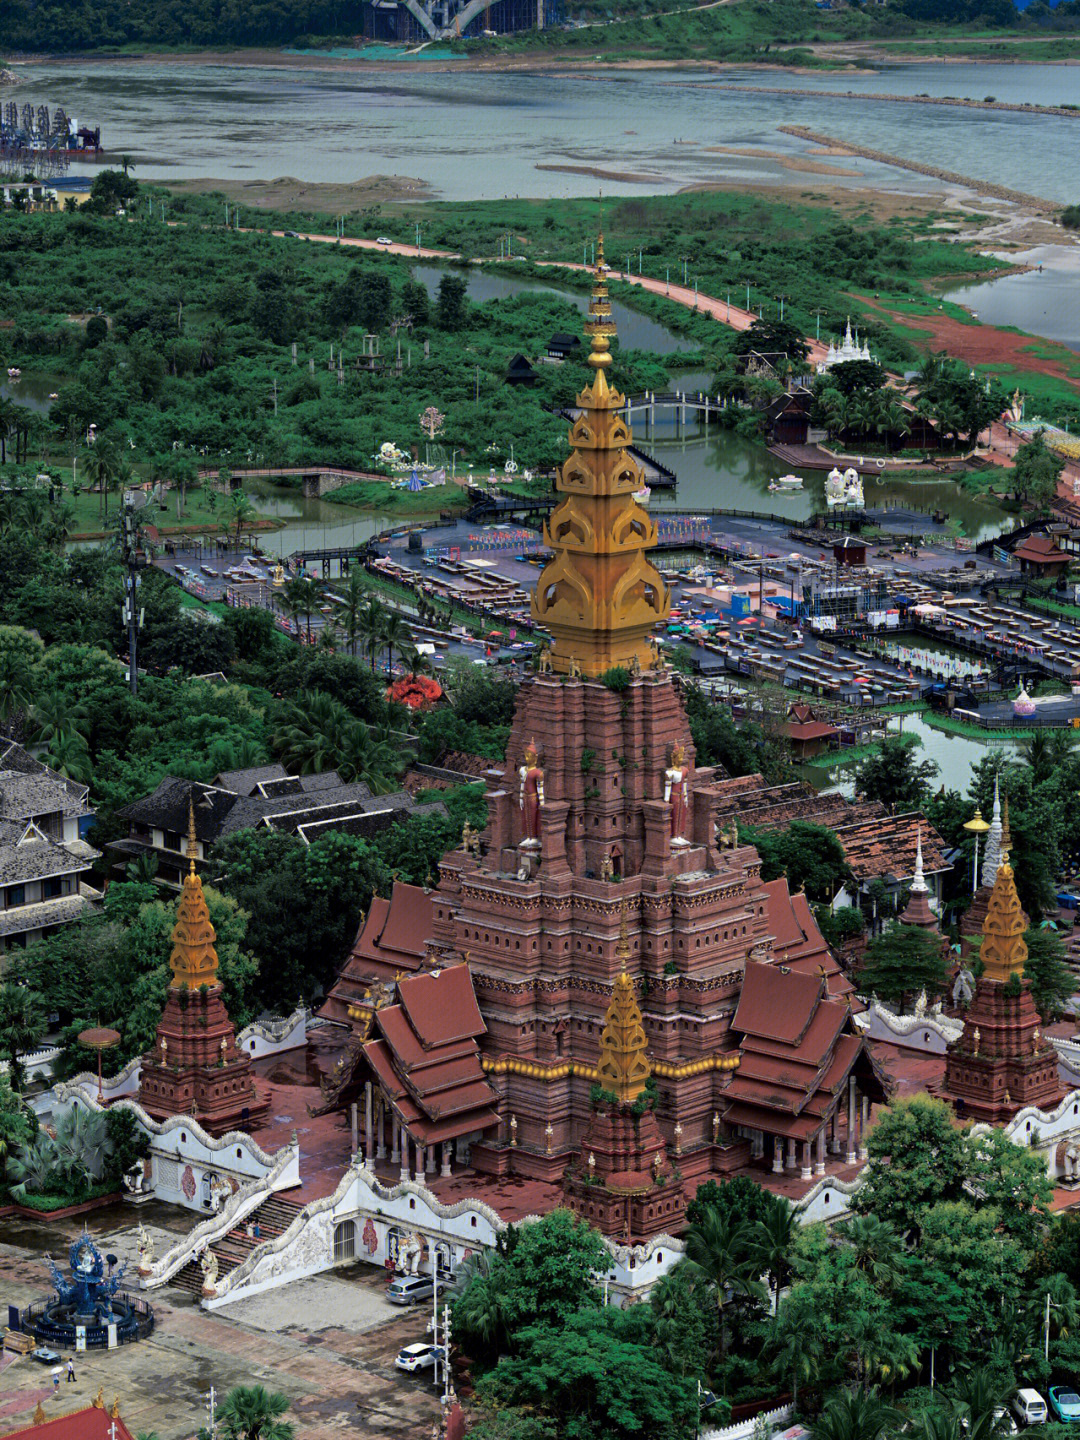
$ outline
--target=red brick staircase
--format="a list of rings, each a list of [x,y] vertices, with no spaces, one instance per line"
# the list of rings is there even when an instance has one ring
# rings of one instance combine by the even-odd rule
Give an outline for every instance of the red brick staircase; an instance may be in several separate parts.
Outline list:
[[[222,1237],[210,1244],[218,1260],[218,1275],[220,1279],[238,1267],[258,1245],[283,1233],[293,1221],[301,1208],[299,1203],[273,1194]],[[174,1288],[200,1298],[203,1285],[203,1273],[198,1260],[194,1259],[187,1262],[167,1283]],[[255,1223],[259,1226],[259,1237],[248,1236],[247,1228]]]

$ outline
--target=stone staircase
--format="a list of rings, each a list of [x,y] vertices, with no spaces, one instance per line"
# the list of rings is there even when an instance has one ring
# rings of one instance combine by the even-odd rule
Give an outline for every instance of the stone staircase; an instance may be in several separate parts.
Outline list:
[[[298,1202],[283,1198],[277,1194],[271,1194],[266,1200],[222,1237],[212,1243],[211,1247],[217,1257],[219,1280],[242,1263],[254,1249],[266,1241],[283,1233],[295,1219],[301,1207]],[[167,1283],[175,1289],[186,1292],[198,1299],[201,1295],[203,1284],[203,1273],[198,1260],[194,1259],[187,1262]],[[257,1237],[247,1233],[249,1227],[257,1224],[259,1232]]]

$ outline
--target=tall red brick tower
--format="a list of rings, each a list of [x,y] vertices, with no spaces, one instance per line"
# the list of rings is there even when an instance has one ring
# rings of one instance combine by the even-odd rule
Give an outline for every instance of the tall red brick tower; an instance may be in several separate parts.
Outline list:
[[[269,1098],[259,1090],[252,1075],[250,1058],[236,1047],[234,1029],[223,1002],[215,943],[216,937],[195,863],[194,812],[189,806],[188,873],[184,880],[172,936],[173,946],[169,961],[173,974],[153,1051],[142,1060],[138,1102],[155,1120],[183,1114],[192,1116],[209,1134],[220,1135],[231,1129],[244,1130],[264,1118],[269,1109]]]
[[[980,956],[985,969],[978,979],[962,1034],[949,1051],[944,1091],[965,1115],[997,1124],[1010,1120],[1022,1106],[1033,1105],[1045,1109],[1057,1106],[1064,1094],[1059,1078],[1056,1051],[1042,1033],[1042,1021],[1032,999],[1029,982],[1022,977],[1028,951],[1023,936],[1028,924],[1017,895],[1013,871],[1005,848],[998,867],[985,918]]]
[[[500,1127],[471,1144],[471,1163],[479,1169],[557,1179],[580,1148],[594,1115],[589,1094],[600,1082],[601,1037],[617,981],[624,971],[637,993],[657,1096],[655,1118],[685,1180],[722,1169],[725,1155],[749,1150],[745,1140],[725,1149],[721,1133],[722,1085],[738,1061],[729,1033],[746,963],[772,958],[759,856],[752,847],[718,848],[715,772],[695,765],[692,739],[678,689],[649,632],[670,611],[666,586],[646,555],[657,529],[636,497],[644,481],[631,452],[624,398],[608,384],[610,309],[601,268],[590,307],[592,383],[581,393],[570,437],[572,452],[557,480],[561,498],[545,531],[554,556],[539,577],[532,608],[553,636],[535,675],[521,686],[504,768],[489,775],[488,823],[478,852],[454,850],[440,862],[432,949],[466,957],[487,1031],[480,1044],[485,1068],[499,1098]],[[626,955],[619,954],[620,921],[627,918]]]

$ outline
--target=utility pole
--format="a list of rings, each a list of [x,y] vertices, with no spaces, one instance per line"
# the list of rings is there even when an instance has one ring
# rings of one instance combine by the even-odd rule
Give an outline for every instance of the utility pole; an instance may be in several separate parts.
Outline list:
[[[278,398],[276,375],[273,379],[273,395],[274,413],[276,418],[278,412]]]
[[[480,370],[478,365],[475,366],[475,403],[478,404],[479,398]]]
[[[820,344],[820,321],[822,312],[820,308],[816,312],[816,341]]]
[[[143,562],[138,554],[138,538],[134,507],[134,492],[129,491],[124,494],[121,515],[121,532],[123,559],[126,570],[125,581],[125,599],[123,609],[123,621],[127,628],[129,643],[129,684],[132,695],[137,695],[138,680],[137,671],[137,638],[143,619],[143,610],[138,605],[137,592],[142,580],[137,573]]]
[[[212,1384],[207,1395],[207,1403],[206,1407],[209,1418],[209,1429],[211,1440],[216,1440],[216,1392]]]
[[[749,313],[750,311],[750,298],[751,282],[747,279],[746,286],[747,293],[746,308]]]
[[[780,322],[783,323],[784,313],[784,305],[785,297],[782,293],[779,299],[779,308],[780,306],[779,316]]]
[[[643,247],[639,245],[639,268],[638,272],[640,276],[643,272]]]

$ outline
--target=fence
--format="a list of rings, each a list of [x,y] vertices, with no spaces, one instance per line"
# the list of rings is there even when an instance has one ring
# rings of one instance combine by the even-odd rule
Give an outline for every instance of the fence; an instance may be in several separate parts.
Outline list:
[[[128,1313],[111,1324],[103,1322],[78,1327],[85,1330],[85,1345],[87,1349],[104,1349],[148,1338],[153,1332],[155,1320],[152,1308],[144,1298],[120,1291],[113,1299],[127,1307]],[[47,1309],[56,1302],[51,1299],[33,1302],[20,1312],[20,1326],[23,1331],[34,1335],[40,1342],[71,1348],[73,1322],[57,1322],[48,1318]]]

